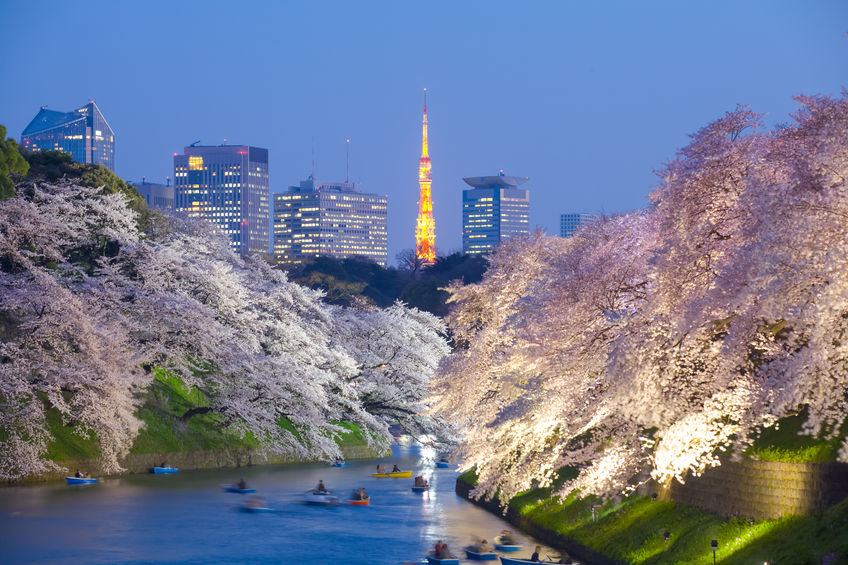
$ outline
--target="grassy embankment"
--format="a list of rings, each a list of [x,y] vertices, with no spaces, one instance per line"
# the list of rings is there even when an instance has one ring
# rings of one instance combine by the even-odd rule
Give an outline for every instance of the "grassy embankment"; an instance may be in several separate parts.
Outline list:
[[[221,449],[250,450],[259,447],[259,442],[250,432],[242,436],[221,426],[222,415],[214,413],[196,414],[184,421],[180,417],[190,409],[206,406],[206,399],[201,392],[186,387],[180,379],[163,371],[157,371],[154,382],[146,392],[143,404],[137,415],[145,424],[135,441],[131,450],[131,454],[147,454],[195,451],[212,451]],[[70,428],[63,425],[57,411],[51,409],[48,413],[48,426],[55,439],[48,446],[48,458],[60,464],[97,458],[99,450],[93,436],[84,438]],[[345,422],[338,422],[347,432],[334,438],[340,447],[366,445],[366,439],[363,432],[356,425]],[[296,431],[288,420],[280,419],[279,426],[297,435]]]
[[[774,520],[750,521],[743,519],[728,519],[694,508],[669,502],[655,501],[650,497],[633,496],[603,504],[598,498],[572,495],[563,500],[550,497],[551,489],[539,488],[521,494],[509,501],[509,511],[620,562],[647,565],[671,563],[683,565],[712,563],[710,540],[719,540],[716,562],[727,564],[827,564],[848,563],[848,498],[813,516],[789,516]],[[798,435],[804,415],[782,419],[779,428],[764,431],[745,455],[763,460],[818,463],[834,461],[840,444],[848,429],[848,422],[843,424],[839,438],[827,440]],[[571,468],[562,469],[555,488],[577,472]],[[467,483],[477,484],[473,469],[460,477]],[[596,520],[592,519],[591,504],[601,505],[595,510]],[[664,538],[665,531],[669,533],[668,542]]]

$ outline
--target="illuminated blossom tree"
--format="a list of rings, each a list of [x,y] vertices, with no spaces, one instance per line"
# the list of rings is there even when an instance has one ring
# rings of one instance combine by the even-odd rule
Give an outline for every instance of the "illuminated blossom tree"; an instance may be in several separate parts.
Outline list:
[[[460,350],[442,363],[434,388],[440,412],[468,429],[457,452],[467,466],[476,466],[480,480],[477,494],[510,496],[535,484],[549,484],[558,467],[577,465],[582,473],[562,488],[607,495],[642,481],[647,470],[663,484],[720,463],[717,454],[728,449],[737,457],[751,441],[753,431],[806,408],[805,433],[834,435],[847,415],[848,264],[845,247],[848,213],[848,100],[802,96],[794,124],[763,132],[759,116],[742,106],[699,131],[673,161],[665,165],[647,211],[602,220],[569,240],[535,236],[501,246],[481,283],[449,289],[456,308],[448,320]],[[848,446],[843,446],[839,457],[848,461]]]

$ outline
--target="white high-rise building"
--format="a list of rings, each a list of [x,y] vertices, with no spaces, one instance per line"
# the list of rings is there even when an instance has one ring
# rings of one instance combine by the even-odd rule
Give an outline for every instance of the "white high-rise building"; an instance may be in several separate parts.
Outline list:
[[[383,266],[387,265],[387,196],[360,192],[360,184],[347,182],[318,182],[309,178],[286,192],[274,194],[274,257],[277,264],[296,264],[322,255],[342,259],[357,256],[366,257]]]

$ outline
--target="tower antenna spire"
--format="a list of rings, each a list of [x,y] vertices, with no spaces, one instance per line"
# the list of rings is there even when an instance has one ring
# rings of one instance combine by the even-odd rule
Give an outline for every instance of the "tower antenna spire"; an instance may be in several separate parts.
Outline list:
[[[435,244],[435,224],[432,212],[431,181],[431,162],[428,149],[427,93],[425,87],[424,92],[424,100],[422,130],[422,152],[419,161],[419,190],[418,215],[415,233],[416,241],[415,256],[424,265],[430,265],[435,262],[436,257]]]
[[[350,146],[350,140],[348,137],[346,140],[346,183],[349,183],[349,174],[350,154],[349,148]]]

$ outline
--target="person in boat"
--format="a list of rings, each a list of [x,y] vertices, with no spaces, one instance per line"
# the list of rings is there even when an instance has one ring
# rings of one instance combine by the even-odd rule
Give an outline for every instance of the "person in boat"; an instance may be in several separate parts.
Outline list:
[[[419,487],[428,487],[428,483],[426,479],[422,476],[416,476],[414,480],[414,486]]]
[[[476,546],[476,551],[479,553],[490,553],[492,550],[488,543],[486,539],[482,539]]]
[[[236,485],[238,488],[243,490],[247,488],[247,484],[245,480],[242,477],[239,482]]]
[[[380,474],[384,473],[385,471],[381,465],[379,464],[377,464],[377,473]]]
[[[448,547],[447,544],[442,543],[441,548],[440,554],[437,555],[437,558],[441,559],[445,559],[453,557],[451,552]]]
[[[541,550],[541,546],[537,545],[532,555],[530,560],[533,562],[539,562],[540,558],[539,554]]]
[[[80,472],[78,468],[74,476],[77,478],[85,478],[86,476],[86,474]]]
[[[323,480],[319,480],[319,482],[315,490],[315,492],[320,493],[326,493],[327,491],[323,482]]]
[[[438,540],[434,547],[434,557],[439,558],[441,557],[442,548],[444,547],[442,540]]]
[[[248,499],[247,504],[248,508],[260,508],[264,507],[264,500],[257,496],[253,496]]]
[[[401,472],[401,471],[395,463],[391,472],[394,473]]]
[[[364,487],[360,487],[354,490],[352,497],[352,500],[359,500],[359,501],[368,499],[368,495]]]
[[[500,539],[501,544],[506,545],[516,545],[516,541],[509,530],[503,530],[501,534]]]

